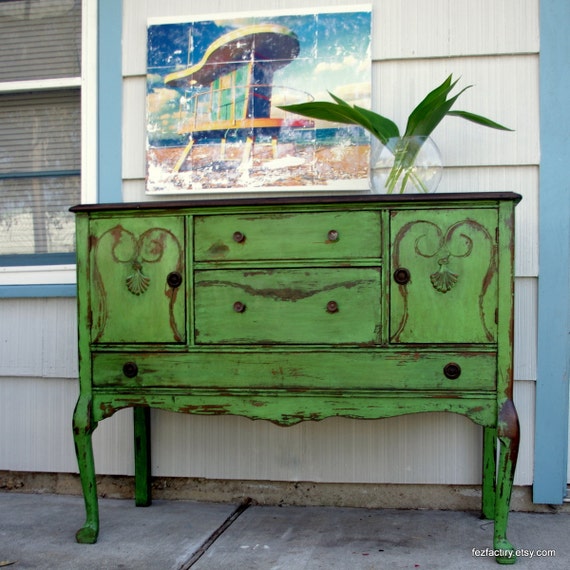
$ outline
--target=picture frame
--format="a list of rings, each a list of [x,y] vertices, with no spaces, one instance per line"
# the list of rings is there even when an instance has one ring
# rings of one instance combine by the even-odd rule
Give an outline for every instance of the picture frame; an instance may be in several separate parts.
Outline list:
[[[271,192],[306,191],[351,192],[370,189],[370,138],[361,127],[309,119],[283,111],[278,106],[314,100],[330,100],[330,92],[352,104],[370,108],[371,74],[371,6],[360,5],[343,8],[298,11],[294,14],[278,11],[171,19],[149,20],[147,32],[146,151],[147,164],[146,193],[150,195],[184,195],[254,191]]]

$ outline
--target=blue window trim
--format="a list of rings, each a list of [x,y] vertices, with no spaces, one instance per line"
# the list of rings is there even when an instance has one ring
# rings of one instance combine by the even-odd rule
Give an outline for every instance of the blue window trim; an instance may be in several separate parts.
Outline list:
[[[97,49],[98,70],[97,93],[97,103],[98,115],[97,119],[98,143],[97,159],[98,195],[98,202],[122,202],[122,196],[122,17],[122,0],[98,0]],[[71,297],[76,295],[76,286],[72,284],[0,285],[0,298],[51,297]],[[0,256],[0,266],[23,266],[61,264],[71,264],[75,262],[75,254],[49,254],[45,255]],[[45,175],[80,174],[75,172],[44,173]],[[10,176],[26,176],[30,173],[17,173]]]
[[[540,119],[541,161],[540,165],[539,250],[540,261],[538,303],[538,346],[533,501],[537,503],[561,504],[566,493],[567,481],[569,403],[570,334],[570,186],[567,175],[567,166],[570,161],[570,146],[567,141],[570,130],[570,107],[567,103],[570,90],[570,67],[567,60],[570,49],[570,37],[567,33],[570,22],[570,3],[566,0],[540,0]]]
[[[117,202],[122,202],[122,38],[122,0],[99,0],[98,7],[98,148],[98,201],[102,203]]]
[[[35,284],[33,285],[4,285],[0,287],[0,298],[31,298],[76,297],[76,284]]]
[[[76,263],[76,253],[53,253],[51,254],[40,254],[42,255],[32,254],[4,255],[0,256],[0,266],[7,267],[42,266],[40,265],[68,265]]]

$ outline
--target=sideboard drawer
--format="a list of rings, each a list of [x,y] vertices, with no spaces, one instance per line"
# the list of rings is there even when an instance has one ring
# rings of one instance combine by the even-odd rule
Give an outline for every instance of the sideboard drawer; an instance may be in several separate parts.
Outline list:
[[[371,345],[379,342],[381,317],[380,268],[310,268],[304,269],[225,270],[195,271],[195,336],[197,344],[292,344],[348,344]]]
[[[334,259],[379,258],[381,254],[380,216],[378,212],[345,212],[307,213],[272,213],[261,215],[224,215],[196,216],[195,221],[195,245],[194,256],[197,261],[221,261],[299,259]]]
[[[496,389],[496,353],[448,351],[440,353],[418,352],[392,352],[387,354],[380,349],[366,350],[345,348],[327,351],[316,349],[309,351],[291,348],[285,352],[281,350],[246,350],[240,349],[203,349],[191,353],[109,352],[94,353],[93,370],[94,385],[100,388],[118,386],[122,389],[130,387],[138,389],[181,387],[192,389],[224,390],[231,389],[245,390],[250,389],[284,390],[302,393],[307,390],[349,391],[354,390],[392,390],[398,392],[405,390],[431,391],[434,398],[444,397],[445,393],[470,392],[491,392]]]

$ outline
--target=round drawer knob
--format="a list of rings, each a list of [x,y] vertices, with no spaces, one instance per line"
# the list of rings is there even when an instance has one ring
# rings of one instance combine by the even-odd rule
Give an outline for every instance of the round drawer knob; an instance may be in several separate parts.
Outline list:
[[[339,233],[337,230],[333,229],[332,229],[328,232],[327,236],[328,240],[332,242],[338,241],[339,237]]]
[[[238,313],[243,313],[246,309],[246,305],[243,303],[239,301],[238,301],[233,304],[233,310]]]
[[[245,240],[245,234],[239,231],[237,231],[233,233],[233,240],[237,243],[243,243]]]
[[[330,301],[327,303],[326,310],[329,313],[334,313],[338,312],[339,309],[338,304],[336,301]]]
[[[400,285],[403,285],[408,284],[411,278],[410,272],[408,269],[404,268],[399,268],[394,271],[393,278],[394,276],[394,281]]]
[[[461,367],[457,363],[451,362],[446,364],[443,370],[445,376],[449,379],[453,380],[458,378],[461,374]]]
[[[174,288],[178,288],[182,283],[182,276],[179,272],[175,271],[170,273],[169,273],[167,277],[167,283],[170,287]]]
[[[128,378],[133,378],[137,376],[138,374],[138,366],[133,362],[126,362],[123,366],[123,374]]]

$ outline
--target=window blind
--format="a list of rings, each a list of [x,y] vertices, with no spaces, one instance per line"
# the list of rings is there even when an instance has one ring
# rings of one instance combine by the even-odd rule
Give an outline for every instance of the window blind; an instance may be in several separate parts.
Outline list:
[[[73,251],[73,219],[67,211],[70,206],[80,201],[80,111],[78,90],[65,90],[42,93],[10,94],[0,95],[0,230],[2,237],[0,245],[0,255],[12,254],[49,253]]]
[[[0,0],[0,82],[80,76],[81,62],[81,0]]]
[[[2,256],[73,252],[74,248],[74,221],[67,208],[80,201],[80,151],[81,145],[80,90],[73,88],[42,90],[34,85],[35,80],[79,77],[81,73],[81,0],[0,0],[0,266],[3,262]],[[24,81],[30,82],[30,92],[2,91],[3,82]]]

